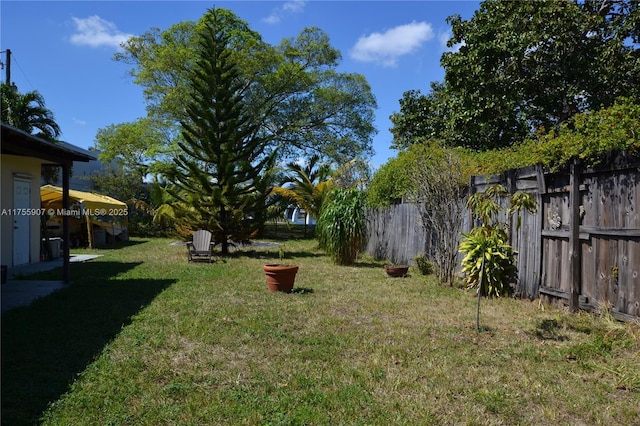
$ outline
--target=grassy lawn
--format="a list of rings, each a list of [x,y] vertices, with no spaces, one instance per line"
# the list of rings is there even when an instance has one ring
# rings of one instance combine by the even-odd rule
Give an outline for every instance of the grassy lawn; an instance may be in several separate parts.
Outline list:
[[[294,294],[268,293],[261,265],[278,260],[278,249],[245,249],[216,264],[188,264],[184,247],[170,245],[169,239],[135,240],[117,248],[90,251],[104,255],[91,263],[72,265],[72,286],[2,316],[2,424],[13,425],[41,423],[48,425],[208,425],[217,424],[282,425],[498,424],[515,425],[638,424],[640,417],[640,327],[586,314],[571,315],[535,302],[507,299],[482,300],[481,322],[484,332],[475,333],[475,298],[472,292],[441,286],[412,269],[408,278],[386,278],[381,263],[366,257],[353,267],[337,267],[317,249],[313,240],[286,240],[287,261],[301,265]]]

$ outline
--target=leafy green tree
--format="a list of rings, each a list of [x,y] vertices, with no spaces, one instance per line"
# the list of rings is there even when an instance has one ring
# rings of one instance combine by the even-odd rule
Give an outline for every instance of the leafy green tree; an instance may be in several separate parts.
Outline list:
[[[393,135],[392,149],[403,150],[414,144],[427,140],[448,140],[453,139],[455,132],[450,131],[448,124],[450,117],[449,105],[451,98],[446,85],[442,83],[432,82],[430,92],[424,96],[419,90],[412,90],[405,92],[400,100],[400,111],[391,115],[390,119],[392,123],[391,131]]]
[[[139,174],[117,163],[110,163],[99,170],[84,178],[91,182],[96,192],[110,196],[127,203],[131,207],[137,200],[146,198],[146,192],[142,178]]]
[[[143,118],[137,121],[112,125],[99,129],[95,138],[95,146],[100,152],[99,157],[102,162],[109,163],[115,160],[129,171],[133,172],[143,177],[149,174],[156,176],[163,175],[167,170],[167,163],[178,150],[171,138],[165,131],[163,124],[149,118]]]
[[[413,163],[415,154],[410,151],[401,151],[396,158],[391,158],[376,171],[367,189],[367,204],[371,207],[378,208],[400,203],[405,197],[409,196],[412,187],[411,182],[407,173],[409,165]]]
[[[53,113],[46,107],[44,98],[39,92],[35,91],[28,92],[23,94],[19,92],[17,86],[10,84],[2,83],[0,87],[1,109],[1,118],[4,123],[25,131],[29,133],[47,140],[54,141],[61,135],[61,131],[57,123],[55,122]]]
[[[463,146],[479,150],[513,146],[541,129],[555,129],[578,113],[610,106],[622,95],[638,101],[640,97],[640,4],[635,0],[539,2],[490,1],[483,2],[472,18],[466,22],[458,16],[449,17],[453,33],[449,46],[459,45],[459,50],[444,53],[440,62],[445,69],[445,82],[433,85],[430,94],[422,95],[414,91],[406,93],[401,103],[402,111],[394,116],[394,142],[400,149],[418,141],[415,136],[440,139],[453,146]]]
[[[270,191],[263,176],[273,165],[274,155],[265,153],[272,136],[261,132],[261,124],[252,113],[250,103],[243,91],[245,84],[230,48],[231,32],[219,22],[221,16],[219,10],[210,10],[206,15],[198,41],[199,57],[190,73],[191,99],[186,105],[187,120],[181,122],[183,142],[178,143],[182,151],[175,159],[175,167],[169,177],[182,192],[174,194],[191,203],[213,232],[215,242],[220,243],[223,256],[228,254],[229,240],[240,241],[248,240],[258,231],[264,218],[266,207],[266,199]]]
[[[371,142],[375,130],[373,122],[376,103],[368,84],[362,75],[336,72],[341,53],[331,46],[327,35],[318,28],[306,28],[295,38],[285,39],[277,46],[263,42],[259,34],[249,28],[248,24],[226,9],[216,9],[219,17],[218,25],[228,33],[228,48],[237,68],[242,85],[242,95],[247,101],[246,113],[252,115],[254,124],[260,122],[260,133],[270,136],[268,150],[277,150],[279,159],[286,161],[319,153],[341,164],[355,156],[366,158],[372,153]],[[166,138],[150,139],[155,146],[155,153],[171,150],[181,138],[180,123],[189,119],[184,107],[193,93],[189,75],[198,58],[196,37],[199,31],[206,23],[206,15],[197,22],[186,21],[176,24],[164,31],[155,28],[138,37],[133,37],[125,43],[123,52],[116,54],[115,60],[131,65],[130,73],[143,89],[149,116],[152,120],[148,123],[162,123]],[[113,145],[134,142],[121,138],[107,141]]]
[[[94,192],[110,196],[126,203],[128,207],[127,224],[127,228],[130,235],[137,236],[148,236],[157,233],[155,229],[150,229],[151,217],[149,205],[150,203],[149,189],[137,171],[123,166],[118,162],[114,161],[105,165],[99,171],[95,171],[90,175],[79,178],[90,181]]]

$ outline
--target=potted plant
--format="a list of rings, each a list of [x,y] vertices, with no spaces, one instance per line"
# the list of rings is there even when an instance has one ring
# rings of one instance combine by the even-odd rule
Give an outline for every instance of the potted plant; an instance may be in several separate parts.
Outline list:
[[[283,246],[280,246],[279,251],[279,255],[280,263],[274,264],[267,264],[263,265],[263,269],[266,275],[267,285],[270,292],[275,292],[279,291],[289,293],[292,291],[294,285],[295,277],[299,268],[297,265],[290,265],[282,263],[284,256],[284,251]]]

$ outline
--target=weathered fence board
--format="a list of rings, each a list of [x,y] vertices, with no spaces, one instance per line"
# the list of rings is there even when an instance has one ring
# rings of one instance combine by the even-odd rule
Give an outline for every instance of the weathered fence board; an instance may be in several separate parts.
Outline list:
[[[385,259],[397,264],[409,264],[414,257],[429,250],[426,233],[424,232],[418,208],[413,204],[399,204],[383,209],[369,211],[368,217],[368,241],[366,252],[379,259]]]

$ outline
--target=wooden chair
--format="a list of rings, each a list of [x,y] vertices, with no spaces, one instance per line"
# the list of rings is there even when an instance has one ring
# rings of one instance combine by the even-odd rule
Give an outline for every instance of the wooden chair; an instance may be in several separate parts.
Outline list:
[[[206,260],[211,264],[212,259],[214,243],[211,242],[212,236],[211,232],[206,230],[198,230],[193,235],[192,242],[187,242],[188,258],[189,261]]]

